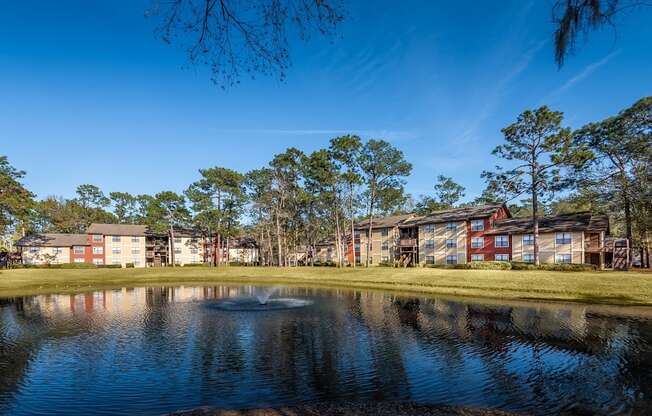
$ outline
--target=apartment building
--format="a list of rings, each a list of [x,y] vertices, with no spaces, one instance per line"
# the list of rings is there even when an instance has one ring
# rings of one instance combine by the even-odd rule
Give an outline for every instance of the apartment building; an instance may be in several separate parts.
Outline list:
[[[32,234],[24,237],[19,240],[16,245],[20,251],[23,263],[32,265],[47,264],[57,264],[77,262],[85,262],[90,259],[91,253],[90,245],[86,234],[71,234],[49,233],[44,233],[40,234]]]
[[[509,244],[502,241],[485,237],[486,233],[493,228],[496,222],[511,216],[508,209],[502,204],[468,207],[437,211],[425,216],[414,217],[401,223],[399,227],[401,235],[399,242],[399,255],[401,263],[406,265],[415,264],[423,265],[434,264],[459,264],[476,261],[510,260]]]
[[[609,224],[607,215],[596,215],[589,212],[581,212],[554,216],[546,216],[539,219],[539,235],[538,242],[540,263],[559,263],[592,264],[604,269],[605,261],[605,238],[609,233]],[[511,248],[511,256],[514,261],[534,262],[534,242],[532,218],[513,218],[496,222],[495,227],[486,234],[490,237],[500,241],[508,241]]]
[[[204,240],[189,230],[176,230],[174,233],[173,243],[169,248],[174,252],[170,254],[169,258],[174,260],[175,265],[197,264],[204,263]]]
[[[147,227],[143,225],[129,224],[99,224],[93,223],[87,229],[88,236],[92,249],[92,258],[91,262],[97,265],[107,264],[108,265],[120,265],[125,268],[127,264],[133,264],[134,267],[145,267],[146,263],[146,239]]]
[[[369,264],[376,265],[380,263],[394,263],[397,259],[397,252],[400,236],[399,225],[404,222],[414,217],[414,214],[405,214],[378,218],[374,218],[372,222],[371,236],[369,239],[369,219],[358,223],[354,227],[355,233],[353,247],[355,251],[356,262],[360,264],[367,264],[367,245],[369,245]],[[349,258],[350,263],[353,258]]]

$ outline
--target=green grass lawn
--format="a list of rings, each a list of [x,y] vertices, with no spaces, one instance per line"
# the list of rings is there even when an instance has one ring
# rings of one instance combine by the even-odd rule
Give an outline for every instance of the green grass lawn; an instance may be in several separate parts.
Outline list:
[[[0,297],[36,294],[83,291],[106,288],[165,285],[196,285],[237,283],[271,285],[277,284],[303,286],[319,286],[390,290],[442,295],[454,295],[503,299],[529,299],[575,301],[623,305],[652,305],[652,273],[638,272],[572,272],[526,271],[461,270],[422,268],[406,269],[384,268],[380,267],[370,268],[345,269],[304,267],[298,268],[223,267],[218,268],[194,267],[131,269],[80,269],[76,270],[46,269],[29,269],[3,270],[0,274]]]

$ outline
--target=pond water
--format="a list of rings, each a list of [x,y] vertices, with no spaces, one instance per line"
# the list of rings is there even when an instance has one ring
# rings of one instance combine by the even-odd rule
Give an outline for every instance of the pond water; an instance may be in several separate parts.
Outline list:
[[[275,406],[321,401],[411,401],[427,404],[447,404],[494,408],[531,414],[652,414],[652,321],[643,314],[629,316],[587,305],[524,303],[498,306],[477,301],[403,296],[379,292],[280,288],[269,295],[270,309],[256,306],[261,288],[222,286],[210,287],[125,288],[72,295],[51,295],[0,300],[0,413],[16,415],[37,414],[156,414],[207,405],[228,408]]]

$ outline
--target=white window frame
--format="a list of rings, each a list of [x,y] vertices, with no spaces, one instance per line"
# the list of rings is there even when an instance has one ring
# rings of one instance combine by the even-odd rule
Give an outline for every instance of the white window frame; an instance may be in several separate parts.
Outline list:
[[[571,244],[572,242],[572,233],[568,232],[557,232],[556,234],[555,243],[558,245],[564,245]]]
[[[495,261],[509,261],[509,254],[503,253],[498,253],[500,254],[495,254]],[[506,258],[503,258],[504,257]]]
[[[457,223],[453,222],[448,222],[446,226],[446,230],[451,231],[456,231],[457,229]]]
[[[471,257],[471,261],[484,261],[484,254],[472,254]]]
[[[446,264],[457,264],[457,255],[448,255],[446,258]]]
[[[85,261],[85,259],[83,258],[74,258],[73,261],[75,263],[84,263]]]
[[[29,247],[29,253],[33,254],[41,252],[40,251],[40,247]]]
[[[478,219],[474,220],[471,220],[471,231],[484,231],[484,220],[482,219]]]
[[[112,240],[113,243],[117,243],[121,242],[121,236],[112,236],[111,240]]]
[[[389,236],[389,228],[383,228],[381,231],[381,235],[382,237],[386,237]]]
[[[104,254],[104,248],[100,246],[94,246],[93,249],[93,254],[98,255]]]
[[[507,235],[496,235],[494,239],[494,246],[497,248],[508,248],[509,246],[509,236]],[[503,240],[505,244],[502,243]],[[501,241],[501,243],[498,242]]]
[[[528,263],[534,263],[534,254],[532,253],[526,253],[522,255],[522,261]]]
[[[433,239],[429,239],[425,240],[425,248],[428,249],[434,249],[435,247],[435,243]]]
[[[485,243],[484,241],[484,237],[472,237],[471,242],[471,248],[484,248]],[[478,246],[478,242],[480,243]]]
[[[426,256],[425,259],[426,264],[435,264],[435,256]]]
[[[381,245],[381,251],[388,251],[389,249],[389,243],[387,242],[383,242]]]
[[[434,232],[435,230],[435,224],[425,224],[424,227],[424,232]]]
[[[139,255],[141,252],[140,248],[132,248],[131,253],[131,254],[135,254]]]
[[[103,235],[101,234],[93,234],[92,239],[93,242],[103,242]]]
[[[571,264],[572,262],[572,254],[570,253],[560,253],[555,255],[555,263],[562,264]],[[568,261],[565,260],[567,259]]]
[[[454,239],[447,239],[446,242],[446,248],[457,248],[457,241]]]
[[[85,247],[83,246],[74,246],[73,249],[73,254],[79,255],[83,255],[85,252]]]
[[[131,241],[132,243],[136,243],[140,244],[140,237],[134,236],[131,237]]]
[[[121,248],[119,247],[113,247],[112,250],[112,254],[122,254]]]
[[[182,238],[180,237],[176,237],[173,239],[173,243],[176,244],[182,244]]]
[[[93,259],[93,264],[98,265],[102,265],[104,264],[104,260],[100,258],[95,258],[97,259]]]
[[[63,248],[59,247],[53,247],[52,250],[53,255],[57,255],[63,253]]]

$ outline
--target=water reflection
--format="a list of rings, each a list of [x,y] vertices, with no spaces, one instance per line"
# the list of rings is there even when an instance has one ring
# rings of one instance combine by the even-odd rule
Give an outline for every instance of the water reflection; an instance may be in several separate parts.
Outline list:
[[[649,414],[652,407],[652,320],[645,317],[625,316],[579,304],[540,304],[492,305],[467,301],[406,297],[377,292],[300,289],[280,289],[274,296],[310,300],[310,306],[264,312],[228,311],[205,307],[219,299],[254,297],[259,291],[253,286],[127,288],[72,295],[52,295],[0,300],[0,412],[11,414],[59,413],[64,414],[157,414],[196,406],[243,407],[292,404],[304,401],[343,400],[402,400],[498,408],[533,414]]]

